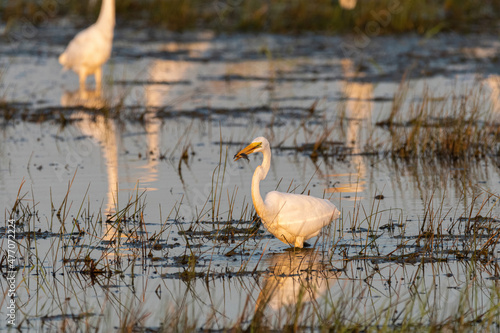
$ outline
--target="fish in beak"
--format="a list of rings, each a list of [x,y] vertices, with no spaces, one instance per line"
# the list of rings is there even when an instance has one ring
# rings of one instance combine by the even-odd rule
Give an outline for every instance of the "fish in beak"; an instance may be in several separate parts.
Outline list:
[[[234,161],[236,161],[242,158],[246,159],[248,162],[248,155],[254,153],[256,149],[262,147],[262,143],[260,142],[252,142],[252,143],[243,149],[234,156]]]

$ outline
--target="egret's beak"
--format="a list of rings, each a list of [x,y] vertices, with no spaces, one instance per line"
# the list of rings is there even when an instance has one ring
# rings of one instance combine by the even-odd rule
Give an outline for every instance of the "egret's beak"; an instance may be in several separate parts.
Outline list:
[[[262,143],[260,142],[254,142],[252,143],[243,149],[234,156],[234,161],[236,161],[240,159],[241,158],[248,159],[247,155],[252,154],[254,151],[262,146]]]

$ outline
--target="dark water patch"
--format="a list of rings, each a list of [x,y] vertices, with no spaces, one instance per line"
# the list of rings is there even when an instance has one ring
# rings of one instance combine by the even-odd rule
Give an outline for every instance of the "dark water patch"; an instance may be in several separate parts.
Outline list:
[[[153,85],[190,85],[193,83],[192,82],[188,80],[170,81],[159,81],[139,80],[118,80],[113,82],[115,83],[113,84],[120,85],[138,85],[142,86]]]
[[[387,154],[388,152],[383,150],[377,151],[372,151],[354,152],[354,148],[347,146],[345,142],[335,141],[320,141],[316,143],[306,143],[294,146],[284,145],[279,143],[272,148],[273,150],[280,151],[292,151],[306,154],[314,160],[320,156],[325,157],[336,157],[359,156],[381,156]],[[242,147],[248,144],[247,142],[225,141],[222,143],[229,146]],[[219,142],[215,142],[212,144],[220,144]]]
[[[411,127],[417,125],[421,127],[432,128],[447,128],[452,127],[469,125],[485,127],[489,127],[495,130],[500,125],[499,123],[491,122],[487,123],[483,121],[470,119],[463,119],[451,117],[435,117],[429,116],[424,119],[420,117],[414,118],[407,121],[400,122],[389,119],[377,122],[376,121],[376,126],[383,127]]]
[[[460,217],[459,216],[458,221],[463,223],[463,222],[482,223],[500,223],[500,220],[492,217],[486,217],[479,215],[478,215],[474,217]]]
[[[182,266],[192,263],[196,264],[194,263],[198,262],[199,259],[200,258],[194,255],[180,255],[182,256],[177,256],[172,258],[177,265]]]
[[[48,316],[48,315],[38,317],[38,319],[42,321],[42,322],[51,321],[57,321],[69,319],[73,320],[78,321],[85,319],[89,317],[98,316],[103,316],[102,314],[92,313],[82,313],[80,314],[65,314]],[[33,320],[35,319],[31,319],[29,320]]]
[[[495,275],[495,276],[485,278],[488,280],[499,281],[500,281],[500,277],[499,275]]]
[[[220,229],[210,230],[198,230],[190,226],[190,228],[186,230],[179,231],[179,235],[189,237],[189,239],[207,239],[212,241],[225,243],[239,241],[247,239],[251,236],[253,237],[260,238],[265,232],[264,230],[260,229],[260,225],[256,224],[248,228],[243,228],[235,226],[226,226]]]
[[[253,81],[276,82],[296,82],[294,81],[303,82],[331,81],[338,81],[342,78],[338,76],[328,76],[306,77],[289,77],[277,75],[278,76],[255,76],[249,75],[229,74],[219,76],[199,76],[198,79],[202,81],[224,81],[228,82],[233,81]]]
[[[405,235],[397,235],[391,236],[395,239],[417,240],[420,239],[438,239],[441,241],[445,241],[449,242],[460,241],[469,242],[475,239],[489,239],[492,235],[484,234],[464,234],[460,235],[448,234],[449,233],[444,234],[431,232],[422,232],[418,235],[413,235],[409,236]]]
[[[392,231],[396,229],[397,228],[404,228],[405,224],[404,223],[398,224],[400,223],[387,223],[389,224],[385,224],[379,227],[380,230],[387,230]],[[376,198],[374,199],[378,199],[380,198]]]
[[[121,285],[114,284],[110,284],[106,285],[104,284],[100,286],[102,287],[100,288],[106,289],[104,290],[115,289],[123,288],[125,286]]]
[[[295,101],[302,101],[317,100],[318,98],[318,96],[285,96],[283,97],[272,97],[270,100],[274,102]]]
[[[160,276],[164,279],[175,279],[187,281],[193,279],[203,279],[207,280],[228,279],[243,277],[258,277],[270,273],[266,270],[245,270],[241,271],[214,272],[201,272],[187,271],[171,273],[163,274]]]
[[[96,114],[95,113],[104,110],[101,108],[89,108],[84,106],[72,107],[48,107],[36,108],[31,105],[30,107],[22,106],[16,109],[11,109],[12,113],[6,114],[0,112],[0,117],[6,122],[14,120],[19,120],[24,122],[41,123],[51,121],[64,125],[71,124],[82,120],[81,116],[74,119],[73,114],[83,111]]]
[[[186,49],[174,50],[163,51],[163,50],[158,51],[154,51],[142,50],[139,48],[125,47],[121,46],[113,49],[113,53],[117,55],[121,58],[130,58],[135,59],[150,58],[166,60],[187,60],[190,51]],[[137,40],[142,42],[142,39]]]
[[[301,118],[309,113],[309,108],[305,107],[274,107],[267,105],[260,105],[262,106],[244,107],[231,108],[217,107],[219,108],[211,107],[200,107],[192,109],[178,110],[170,110],[167,108],[156,110],[156,117],[161,118],[171,118],[180,116],[199,117],[206,117],[214,114],[227,116],[229,115],[233,117],[240,115],[241,116],[247,116],[248,114],[265,113],[270,113],[284,115],[291,117]]]
[[[42,230],[34,231],[21,231],[17,230],[16,233],[16,239],[23,239],[25,238],[29,240],[32,239],[39,239],[60,238],[64,238],[75,239],[83,237],[85,234],[85,232],[79,232],[65,233],[61,232],[41,231]],[[6,237],[5,232],[5,227],[4,229],[4,233],[0,234],[0,238]],[[3,230],[0,228],[0,232]]]
[[[323,141],[316,143],[305,143],[300,145],[292,146],[284,145],[279,143],[272,148],[273,150],[280,151],[292,151],[306,154],[313,159],[320,157],[336,157],[359,156],[383,156],[388,154],[389,152],[385,150],[370,151],[354,152],[354,148],[349,146],[345,142],[337,141]],[[243,147],[249,143],[247,142],[225,141],[222,144],[238,147]],[[215,143],[213,144],[220,144],[219,142]]]
[[[348,147],[344,142],[336,141],[319,141],[315,143],[305,143],[301,145],[295,146],[279,146],[280,149],[285,151],[289,150],[298,152],[307,153],[314,159],[320,156],[332,156],[347,155],[351,155],[353,151],[353,147]]]
[[[372,98],[370,98],[364,99],[368,101],[379,102],[391,102],[395,99],[394,98],[393,96],[376,96]]]
[[[349,257],[348,260],[363,261],[369,261],[373,263],[387,263],[412,264],[420,264],[442,262],[448,262],[449,258],[445,257],[439,257],[425,254],[425,253],[416,252],[412,253],[400,255],[390,255],[386,256],[370,255],[357,255]]]

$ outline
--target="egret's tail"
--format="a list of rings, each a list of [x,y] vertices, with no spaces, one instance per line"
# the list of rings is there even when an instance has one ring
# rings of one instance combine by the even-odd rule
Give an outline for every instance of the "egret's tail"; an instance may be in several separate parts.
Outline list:
[[[58,59],[59,63],[64,67],[66,67],[67,57],[66,52],[65,52],[61,54]]]

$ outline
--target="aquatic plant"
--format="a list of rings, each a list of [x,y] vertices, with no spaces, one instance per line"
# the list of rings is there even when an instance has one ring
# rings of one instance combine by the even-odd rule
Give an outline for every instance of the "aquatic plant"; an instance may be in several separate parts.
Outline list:
[[[426,87],[420,97],[403,104],[399,100],[404,93],[396,92],[391,113],[388,119],[378,122],[377,125],[387,129],[390,133],[390,150],[394,156],[404,158],[412,158],[418,156],[422,158],[430,158],[435,156],[446,159],[469,158],[482,158],[488,155],[496,154],[499,148],[499,143],[500,134],[497,123],[488,100],[489,96],[485,92],[480,82],[476,87],[466,89],[464,93],[458,96],[452,93],[443,97],[434,97]],[[410,119],[402,119],[406,116]]]

